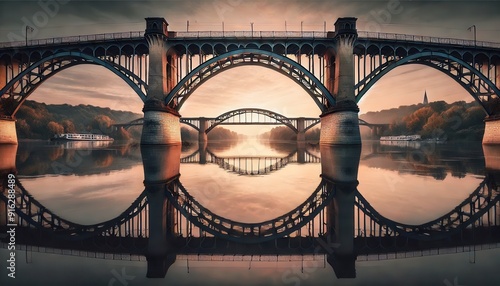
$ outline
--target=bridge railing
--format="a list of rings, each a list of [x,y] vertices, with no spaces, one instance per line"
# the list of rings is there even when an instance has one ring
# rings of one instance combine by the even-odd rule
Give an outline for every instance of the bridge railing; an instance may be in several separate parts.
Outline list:
[[[97,41],[101,41],[123,39],[129,39],[140,38],[144,37],[144,31],[133,31],[131,32],[105,33],[101,34],[95,34],[74,36],[62,37],[43,39],[37,39],[25,41],[21,41],[9,42],[0,43],[0,48],[17,47],[30,46],[53,45],[57,44],[89,42]]]
[[[377,39],[382,39],[402,41],[407,41],[427,43],[444,44],[452,45],[471,46],[483,47],[500,48],[500,43],[470,40],[450,38],[432,37],[428,36],[410,35],[405,34],[389,33],[370,32],[358,31],[358,38]]]
[[[195,31],[191,32],[171,32],[172,38],[189,39],[218,38],[327,38],[329,33],[334,32],[316,31],[222,31]],[[87,42],[98,41],[141,38],[144,37],[144,31],[132,31],[128,32],[109,33],[73,36],[42,39],[37,39],[25,41],[6,42],[0,43],[0,48],[32,46]],[[358,31],[358,38],[377,39],[383,39],[401,41],[407,41],[427,43],[444,44],[467,46],[472,46],[494,48],[500,48],[500,43],[449,38],[434,37],[426,36],[390,33]]]
[[[317,31],[252,31],[194,31],[192,32],[175,32],[173,37],[177,38],[240,38],[327,38],[327,32]]]

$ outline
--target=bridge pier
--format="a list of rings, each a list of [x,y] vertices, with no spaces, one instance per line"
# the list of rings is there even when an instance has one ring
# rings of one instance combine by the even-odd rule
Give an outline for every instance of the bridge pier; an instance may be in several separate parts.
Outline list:
[[[494,182],[496,186],[500,186],[500,145],[483,145],[484,162],[486,171],[486,175],[490,177],[493,183]]]
[[[207,141],[203,142],[199,142],[198,144],[199,160],[199,164],[203,164],[201,165],[207,164],[207,145],[208,145]]]
[[[297,152],[297,163],[302,164],[306,163],[306,149],[305,142],[303,143],[299,143],[298,141]]]
[[[146,18],[147,24],[145,35],[148,44],[149,52],[149,76],[147,100],[143,108],[144,116],[144,120],[141,141],[141,145],[154,145],[181,144],[180,127],[180,115],[176,110],[165,104],[165,100],[166,96],[172,88],[172,71],[173,67],[169,61],[167,40],[168,36],[167,23],[164,18]]]
[[[17,134],[16,129],[15,123],[15,119],[1,118],[0,119],[0,144],[18,144]]]
[[[148,264],[147,278],[164,278],[170,266],[174,263],[176,258],[173,243],[174,236],[175,208],[169,204],[166,194],[169,183],[172,179],[177,177],[179,173],[180,163],[181,145],[171,145],[167,146],[142,146],[141,151],[144,169],[144,183],[147,194],[149,209],[149,233],[148,246],[146,256]]]
[[[141,145],[181,145],[180,124],[180,116],[177,111],[164,105],[163,103],[157,100],[148,100],[143,108],[144,118],[143,128],[141,138]]]
[[[199,130],[199,134],[198,138],[199,144],[203,144],[207,142],[208,142],[208,136],[206,132],[206,131],[208,128],[208,120],[204,117],[200,117],[199,120],[199,125],[200,123]]]
[[[500,117],[495,117],[491,118],[486,118],[485,121],[485,128],[482,143],[485,144],[500,144]]]
[[[335,50],[335,77],[333,80],[333,91],[336,101],[336,105],[325,111],[321,116],[321,123],[320,144],[343,145],[361,144],[358,116],[359,109],[356,103],[354,87],[355,85],[354,60],[353,53],[354,43],[357,38],[356,22],[357,18],[339,18],[335,24],[335,37],[336,43]]]
[[[303,117],[299,117],[301,118],[297,118],[297,142],[298,146],[305,146],[305,140],[306,142],[305,135],[305,118]]]
[[[354,210],[355,194],[358,183],[357,179],[361,150],[361,145],[345,146],[326,146],[324,145],[320,147],[321,154],[322,176],[335,185],[335,192],[333,200],[327,207],[327,234],[328,244],[334,247],[328,251],[327,262],[332,266],[337,278],[352,278],[356,277],[355,265],[356,255],[354,248]]]

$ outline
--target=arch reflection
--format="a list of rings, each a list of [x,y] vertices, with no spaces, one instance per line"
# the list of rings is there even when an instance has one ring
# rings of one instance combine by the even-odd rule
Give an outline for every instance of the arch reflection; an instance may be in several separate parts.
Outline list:
[[[275,219],[259,223],[241,223],[216,215],[216,210],[210,211],[193,198],[183,186],[179,176],[180,146],[146,147],[141,148],[145,175],[145,191],[118,217],[95,225],[80,225],[64,219],[45,207],[29,194],[22,184],[22,180],[16,181],[16,208],[19,243],[30,245],[84,251],[92,251],[119,254],[131,254],[145,256],[148,262],[148,277],[164,277],[178,255],[199,254],[232,255],[325,255],[338,278],[356,277],[355,262],[359,257],[419,251],[423,253],[432,249],[486,244],[500,241],[499,169],[497,165],[498,149],[484,149],[487,170],[484,179],[470,195],[446,214],[429,222],[418,225],[407,225],[386,218],[379,214],[357,190],[357,170],[361,153],[359,148],[333,147],[321,147],[322,167],[321,181],[308,199],[293,210]],[[7,199],[6,172],[13,172],[12,165],[2,172],[1,214],[5,214]],[[2,231],[6,229],[6,217],[0,217]]]

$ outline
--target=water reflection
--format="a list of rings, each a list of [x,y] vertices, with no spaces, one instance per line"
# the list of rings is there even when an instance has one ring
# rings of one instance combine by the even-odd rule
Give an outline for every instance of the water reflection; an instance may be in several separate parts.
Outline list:
[[[81,251],[139,255],[147,258],[147,277],[168,277],[168,269],[178,262],[178,258],[193,254],[218,255],[222,257],[238,255],[268,256],[273,255],[324,256],[337,278],[355,278],[358,261],[372,256],[390,258],[407,252],[417,256],[432,254],[434,250],[451,247],[465,249],[471,245],[481,245],[499,242],[500,206],[499,200],[500,148],[484,146],[484,151],[472,148],[466,150],[447,145],[416,149],[408,146],[385,146],[375,143],[354,147],[295,148],[289,153],[286,147],[264,154],[262,150],[255,154],[237,154],[235,145],[223,147],[203,146],[188,147],[174,146],[140,147],[140,156],[143,170],[144,188],[136,187],[136,196],[128,201],[130,205],[114,217],[87,224],[76,223],[56,210],[59,206],[47,206],[36,192],[37,184],[25,184],[32,171],[26,166],[26,161],[36,162],[44,160],[49,164],[76,155],[69,149],[63,149],[63,153],[37,152],[20,145],[17,168],[19,177],[16,189],[18,243],[42,247],[51,247]],[[410,209],[403,201],[410,201],[416,194],[400,192],[407,186],[423,184],[429,182],[454,191],[440,196],[438,189],[422,190],[416,201],[421,200],[430,205],[429,217],[420,222],[408,220],[405,216],[419,216],[422,206]],[[246,157],[244,167],[251,172],[269,169],[272,164],[258,163],[258,169],[250,166],[263,158],[288,158],[289,162],[279,171],[265,176],[235,176],[244,168],[234,162]],[[81,167],[74,167],[76,174],[88,174],[86,168],[103,168],[114,174],[119,168],[109,171],[114,164],[102,164],[103,150],[93,150]],[[114,148],[104,152],[113,163],[132,155],[133,151],[117,152]],[[5,214],[7,185],[3,179],[1,213]],[[3,167],[3,177],[17,167],[12,160]],[[12,158],[16,150],[0,149],[2,158]],[[434,170],[438,165],[445,176],[435,176]],[[51,174],[41,163],[39,174]],[[0,217],[3,234],[6,227],[6,217]],[[390,212],[401,204],[407,209]],[[477,152],[484,153],[484,159],[477,158]],[[245,208],[257,200],[255,207]],[[32,155],[25,156],[26,150],[31,150]],[[264,210],[257,205],[268,206]],[[400,201],[391,201],[392,196]],[[127,164],[117,164],[122,168]]]
[[[24,176],[34,176],[57,175],[63,174],[67,175],[74,174],[80,176],[94,174],[100,174],[118,170],[127,169],[141,164],[141,156],[139,146],[125,143],[110,145],[110,142],[100,142],[106,145],[96,145],[91,142],[68,142],[64,143],[50,142],[28,142],[19,145],[16,162],[17,170]]]

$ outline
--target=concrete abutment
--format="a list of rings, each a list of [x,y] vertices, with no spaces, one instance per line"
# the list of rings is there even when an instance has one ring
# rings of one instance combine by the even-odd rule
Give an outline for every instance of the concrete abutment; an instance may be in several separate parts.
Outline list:
[[[0,144],[18,144],[15,121],[14,119],[13,119],[4,118],[0,119]]]
[[[482,143],[488,145],[497,144],[495,145],[500,144],[500,117],[496,117],[492,118],[489,118],[485,119],[485,128]]]

